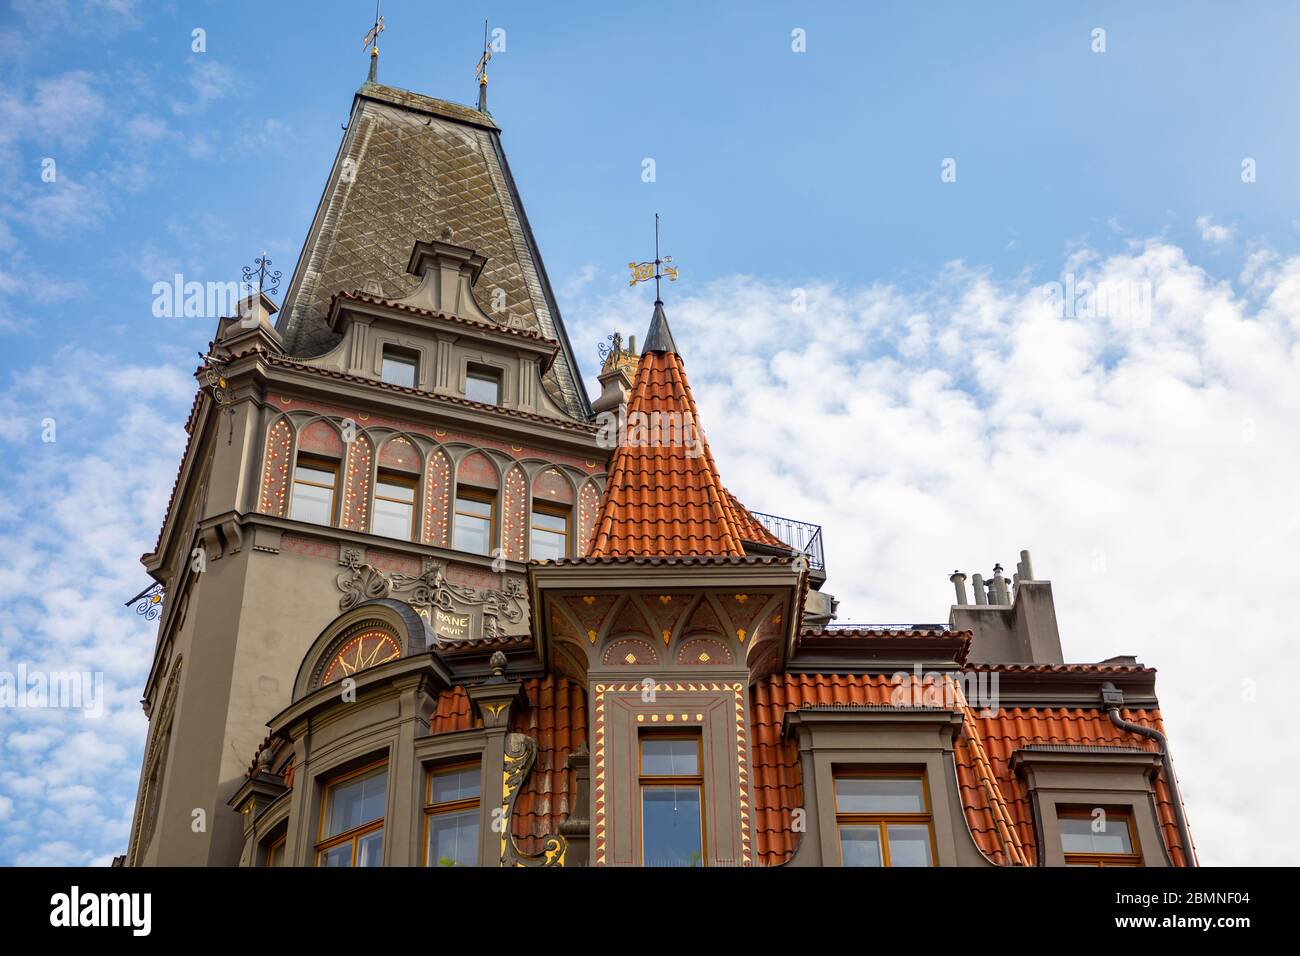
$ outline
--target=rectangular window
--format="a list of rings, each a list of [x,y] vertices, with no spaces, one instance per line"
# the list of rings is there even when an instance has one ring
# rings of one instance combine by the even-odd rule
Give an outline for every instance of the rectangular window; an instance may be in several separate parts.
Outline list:
[[[328,784],[323,798],[320,839],[316,846],[318,865],[326,867],[376,867],[381,865],[382,857],[384,817],[386,802],[387,772],[386,764],[380,763],[348,774]]]
[[[402,540],[412,540],[414,536],[415,496],[415,479],[381,473],[377,478],[371,529],[372,533]]]
[[[454,520],[454,549],[482,555],[490,555],[494,535],[494,496],[483,492],[463,491],[456,496]]]
[[[466,379],[466,398],[480,403],[498,405],[501,401],[501,371],[480,367],[471,367],[467,370]]]
[[[914,866],[934,866],[933,834],[928,794],[924,775],[846,771],[837,771],[834,778],[836,819],[842,865],[847,867]]]
[[[677,734],[645,733],[640,738],[639,773],[642,825],[642,864],[648,866],[690,867],[703,865],[703,809],[702,742],[699,734]]]
[[[1066,866],[1116,866],[1133,867],[1142,865],[1131,814],[1120,810],[1067,809],[1057,812]]]
[[[481,770],[478,762],[434,769],[428,776],[425,812],[425,865],[430,866],[477,866],[479,861]]]
[[[537,506],[532,510],[530,557],[535,560],[557,560],[568,556],[568,511],[550,507]]]
[[[408,388],[416,388],[418,362],[416,356],[405,351],[384,346],[382,353],[381,364],[381,381]]]
[[[300,456],[295,466],[291,501],[290,518],[331,526],[333,519],[338,469],[336,464],[323,460],[305,458]]]

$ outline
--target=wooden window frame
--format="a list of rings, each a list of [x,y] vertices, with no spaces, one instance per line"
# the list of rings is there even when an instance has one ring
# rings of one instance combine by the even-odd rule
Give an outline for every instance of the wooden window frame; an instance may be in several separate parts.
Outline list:
[[[533,519],[534,514],[539,513],[548,514],[554,517],[560,517],[564,519],[565,527],[563,534],[564,542],[562,557],[568,558],[571,553],[570,549],[572,538],[572,524],[573,508],[548,502],[535,502],[532,505],[529,512],[529,555],[532,559],[532,536],[534,528]],[[554,534],[560,533],[549,529],[543,529],[545,533]]]
[[[700,867],[707,867],[707,822],[704,781],[703,731],[641,728],[638,734],[637,747],[637,795],[640,817],[639,837],[641,866],[645,866],[645,837],[644,796],[646,787],[665,786],[695,787],[699,793],[700,823]],[[695,775],[665,775],[647,774],[643,772],[644,761],[643,750],[644,741],[652,739],[658,740],[671,739],[695,740],[697,748],[697,768],[700,772]]]
[[[843,867],[843,840],[841,829],[846,826],[870,827],[875,825],[880,832],[882,868],[892,868],[888,832],[888,825],[926,825],[929,835],[931,868],[939,865],[933,818],[933,809],[928,782],[928,776],[925,770],[898,770],[859,768],[833,769],[832,795],[835,823],[837,858],[838,865]],[[842,779],[857,779],[861,778],[884,779],[911,779],[920,781],[925,807],[924,813],[847,813],[838,811],[838,792],[835,784]]]
[[[274,854],[277,849],[286,847],[287,841],[287,830],[276,838],[265,844],[265,858],[263,864],[264,867],[273,868],[276,866],[272,862]]]
[[[423,818],[422,853],[423,865],[429,867],[437,865],[429,862],[430,840],[430,824],[433,816],[473,809],[479,809],[481,814],[483,788],[482,783],[482,759],[475,758],[431,765],[426,768],[425,778]],[[476,797],[438,803],[432,803],[432,779],[437,775],[470,768],[478,769],[480,777],[480,794]],[[482,866],[482,831],[480,822],[479,845],[476,852],[476,866]]]
[[[334,527],[336,522],[339,494],[339,480],[342,469],[341,462],[321,456],[300,453],[296,455],[290,477],[291,492],[288,513],[292,518],[293,512],[293,500],[299,483],[312,487],[330,489],[330,504],[328,521],[321,527]],[[330,486],[308,481],[299,481],[296,474],[299,466],[330,471],[335,478]],[[317,524],[301,518],[293,519],[310,524]]]
[[[1133,852],[1128,854],[1067,852],[1064,848],[1064,833],[1058,825],[1058,835],[1060,839],[1065,865],[1071,866],[1124,867],[1130,868],[1143,866],[1143,860],[1133,812],[1127,808],[1114,808],[1102,807],[1106,815],[1108,824],[1117,817],[1124,819],[1129,835],[1129,839]],[[1057,819],[1084,819],[1090,821],[1094,818],[1091,809],[1075,807],[1064,807],[1057,810]]]
[[[380,349],[379,377],[381,382],[399,387],[419,388],[420,376],[420,352],[399,345],[384,343]],[[389,382],[383,378],[383,370],[385,358],[394,362],[407,364],[412,368],[411,385]]]
[[[504,404],[505,396],[505,377],[504,370],[499,367],[471,362],[466,364],[464,393],[467,399],[481,404],[499,407]],[[492,379],[496,385],[497,395],[496,401],[492,403],[484,402],[469,396],[469,378]]]
[[[330,779],[323,784],[318,827],[318,841],[315,845],[315,865],[320,868],[324,852],[351,841],[351,868],[356,867],[359,838],[384,828],[386,824],[389,780],[385,788],[385,813],[375,820],[366,822],[328,838],[322,838],[332,791],[340,785],[354,779],[374,772],[382,768],[387,771],[389,762],[385,757]]]
[[[419,479],[415,476],[388,470],[378,470],[376,474],[374,496],[376,501],[383,500],[402,505],[409,505],[411,512],[410,536],[405,539],[392,539],[397,540],[417,541],[418,537],[419,503]],[[385,483],[409,488],[413,494],[409,502],[393,498],[380,494],[380,487]],[[371,506],[371,533],[375,533],[374,529],[375,507]]]
[[[451,529],[453,550],[463,550],[457,547],[456,534],[456,519],[461,513],[458,506],[462,498],[486,503],[490,505],[488,550],[484,556],[491,557],[492,551],[497,546],[498,514],[498,495],[493,491],[470,486],[460,486],[456,490],[452,505]],[[464,512],[466,516],[481,520],[481,515]],[[479,552],[467,552],[463,553],[475,554]]]

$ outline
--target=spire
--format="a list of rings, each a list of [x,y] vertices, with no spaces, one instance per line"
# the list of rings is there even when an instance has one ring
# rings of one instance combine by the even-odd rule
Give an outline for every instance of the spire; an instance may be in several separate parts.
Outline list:
[[[488,82],[487,71],[487,65],[492,56],[488,36],[488,19],[484,20],[484,39],[482,55],[476,67],[476,74],[479,84],[478,110],[483,113],[487,113],[487,86]]]
[[[677,349],[665,314],[662,301],[656,300],[654,310],[642,353],[643,355],[652,352],[677,353]]]
[[[378,35],[385,30],[383,18],[380,12],[380,0],[376,0],[376,8],[374,24],[363,40],[363,49],[370,45],[370,61],[368,77],[368,82],[377,82],[377,68],[379,53],[377,43]]]

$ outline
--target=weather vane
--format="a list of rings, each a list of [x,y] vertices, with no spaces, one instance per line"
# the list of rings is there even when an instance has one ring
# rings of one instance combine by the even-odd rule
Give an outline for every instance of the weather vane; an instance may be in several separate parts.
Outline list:
[[[653,278],[656,284],[656,302],[660,302],[660,282],[662,278],[666,278],[670,281],[675,281],[678,277],[678,271],[676,267],[667,264],[673,261],[671,256],[660,257],[659,246],[659,228],[660,218],[658,213],[655,213],[655,257],[653,261],[641,262],[629,262],[628,266],[632,271],[633,277],[629,282],[629,286],[633,286],[642,281],[648,281]]]
[[[377,72],[377,61],[379,53],[377,43],[378,37],[385,29],[383,17],[380,13],[380,0],[376,0],[376,10],[374,24],[363,40],[363,49],[369,46],[371,50],[371,56],[369,78],[372,82],[376,80]]]
[[[272,263],[264,250],[260,257],[255,258],[253,266],[246,266],[242,268],[242,277],[245,287],[251,287],[254,275],[257,277],[257,289],[259,293],[276,294],[282,274],[279,270],[269,272],[269,267]]]
[[[479,85],[479,107],[480,112],[486,112],[486,90],[488,82],[487,69],[488,63],[492,57],[488,34],[488,19],[484,20],[484,35],[483,52],[476,66],[476,75]]]

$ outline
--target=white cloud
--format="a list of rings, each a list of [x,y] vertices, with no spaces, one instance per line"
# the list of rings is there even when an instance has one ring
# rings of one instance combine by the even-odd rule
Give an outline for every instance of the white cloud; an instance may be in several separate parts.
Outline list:
[[[1201,215],[1196,220],[1196,225],[1203,241],[1214,244],[1222,244],[1231,240],[1234,234],[1234,228],[1214,223],[1212,217],[1208,215]]]
[[[8,556],[0,570],[0,657],[7,671],[22,663],[31,671],[89,671],[101,675],[104,707],[100,718],[69,710],[0,710],[0,861],[20,865],[86,865],[124,851],[146,727],[138,701],[151,658],[155,628],[121,604],[147,582],[137,556],[153,546],[183,443],[182,422],[195,385],[178,367],[130,366],[81,349],[65,348],[49,364],[19,372],[0,392],[0,444],[6,462],[16,463],[0,486],[0,551]],[[42,421],[50,417],[57,427],[55,443],[41,442]]]
[[[875,623],[946,621],[953,568],[988,574],[995,561],[1013,567],[1021,548],[1032,549],[1037,574],[1053,581],[1066,659],[1086,662],[1131,652],[1160,670],[1158,688],[1196,842],[1206,863],[1285,863],[1300,852],[1295,836],[1263,838],[1254,821],[1284,818],[1300,775],[1274,753],[1276,730],[1289,718],[1289,663],[1297,657],[1281,606],[1294,592],[1294,543],[1300,536],[1294,493],[1300,447],[1300,257],[1256,261],[1248,294],[1190,262],[1179,247],[1154,239],[1111,257],[1078,248],[1063,267],[1092,282],[1152,282],[1151,321],[1061,318],[1028,281],[1002,281],[953,262],[922,291],[806,283],[807,311],[793,310],[793,289],[740,276],[676,293],[666,308],[724,481],[750,507],[824,525],[830,591],[841,599],[841,620]],[[574,341],[595,341],[616,328],[642,336],[652,310],[642,289],[567,308]]]

